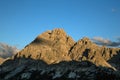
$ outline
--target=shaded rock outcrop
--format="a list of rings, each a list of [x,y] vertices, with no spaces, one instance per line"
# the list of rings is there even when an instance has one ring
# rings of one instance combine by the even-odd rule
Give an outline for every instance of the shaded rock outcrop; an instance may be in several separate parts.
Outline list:
[[[53,64],[48,64],[41,60],[36,60],[29,58],[17,58],[16,61],[22,60],[24,61],[24,65],[22,62],[22,64],[16,63],[14,60],[12,65],[16,65],[15,64],[17,65],[12,67],[11,66],[7,65],[11,62],[9,61],[5,63],[3,64],[5,65],[0,66],[1,71],[0,75],[0,80],[99,80],[97,79],[102,80],[118,80],[120,79],[120,75],[118,71],[114,71],[113,69],[100,66],[97,66],[92,63],[88,61],[80,61],[82,62],[76,61],[63,61],[59,63]],[[12,70],[7,70],[10,68]],[[5,68],[7,69],[4,69]]]

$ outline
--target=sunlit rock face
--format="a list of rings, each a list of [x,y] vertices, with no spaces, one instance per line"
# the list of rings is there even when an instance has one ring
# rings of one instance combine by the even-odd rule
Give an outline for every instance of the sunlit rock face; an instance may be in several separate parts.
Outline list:
[[[0,75],[0,80],[99,80],[119,80],[120,78],[120,65],[119,61],[120,57],[120,48],[108,48],[104,46],[101,46],[101,47],[92,42],[89,38],[85,37],[81,39],[76,42],[69,36],[67,35],[63,29],[55,29],[51,31],[47,31],[39,35],[29,44],[22,50],[15,55],[14,57],[7,60],[1,65],[0,66]]]
[[[22,58],[23,54],[26,58],[29,57],[35,59],[41,59],[45,61],[45,62],[49,64],[53,63],[57,63],[61,61],[67,61],[71,60],[69,56],[67,55],[69,55],[69,51],[74,44],[75,43],[73,39],[65,33],[63,29],[53,29],[55,30],[45,32],[41,34],[34,40],[28,45],[20,52],[16,55],[19,57],[21,56]]]
[[[85,37],[76,42],[69,36],[67,35],[63,29],[55,29],[51,31],[47,31],[41,34],[34,40],[21,51],[17,54],[17,57],[21,57],[23,56],[27,58],[29,57],[35,59],[39,59],[44,61],[49,64],[55,63],[59,63],[61,61],[69,61],[73,60],[80,61],[88,60],[88,61],[92,62],[98,66],[102,66],[111,67],[111,65],[106,61],[109,60],[112,56],[113,58],[113,55],[117,54],[118,51],[119,53],[119,49],[115,48],[109,48],[102,46],[104,47],[101,47],[92,42],[89,38]]]

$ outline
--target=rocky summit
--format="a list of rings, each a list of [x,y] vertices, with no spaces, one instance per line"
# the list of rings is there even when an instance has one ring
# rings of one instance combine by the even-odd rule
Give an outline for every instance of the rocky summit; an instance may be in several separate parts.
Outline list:
[[[73,39],[71,37],[67,36],[65,32],[61,29],[56,29],[52,31],[49,31],[45,32],[40,35],[33,41],[28,45],[20,52],[17,55],[17,57],[21,57],[25,56],[27,58],[29,57],[35,59],[40,59],[44,61],[49,64],[61,62],[59,61],[69,61],[71,60],[69,56],[69,52],[71,48],[74,44],[75,43]]]
[[[13,57],[6,60],[2,60],[1,58],[0,73],[0,80],[120,80],[120,61],[119,63],[120,57],[120,48],[109,48],[105,46],[100,46],[91,41],[89,38],[85,37],[81,39],[76,42],[69,36],[67,35],[63,29],[55,29],[51,31],[47,31],[39,35],[29,44],[22,50],[20,51],[14,56]]]

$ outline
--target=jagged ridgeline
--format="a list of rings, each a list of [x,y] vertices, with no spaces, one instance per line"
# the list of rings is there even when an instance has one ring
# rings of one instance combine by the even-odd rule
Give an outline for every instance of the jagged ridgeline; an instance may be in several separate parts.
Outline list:
[[[120,80],[120,72],[119,74],[120,68],[120,61],[119,63],[120,57],[120,48],[108,48],[104,46],[100,46],[91,41],[89,38],[85,37],[76,42],[69,36],[67,35],[63,29],[55,29],[51,31],[47,31],[37,36],[37,38],[36,38],[22,50],[15,55],[14,58],[7,60],[0,66],[1,71],[0,72],[0,80],[34,80],[32,79],[39,80],[99,80]]]
[[[110,59],[115,55],[118,55],[116,54],[120,53],[120,49],[118,48],[110,48],[104,47],[106,46],[101,47],[92,42],[89,38],[85,37],[82,39],[76,42],[69,36],[67,35],[63,29],[55,29],[51,31],[47,31],[41,34],[34,40],[21,51],[15,56],[19,57],[23,57],[23,56],[27,58],[38,59],[42,60],[49,64],[58,63],[62,61],[69,61],[73,60],[78,61],[82,61],[87,60],[97,65],[97,66],[101,66],[112,67],[106,62]]]

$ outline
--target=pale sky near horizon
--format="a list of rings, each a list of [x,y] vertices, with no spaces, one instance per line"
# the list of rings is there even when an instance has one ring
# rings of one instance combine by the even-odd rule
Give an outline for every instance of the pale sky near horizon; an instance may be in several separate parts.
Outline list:
[[[26,45],[30,43],[36,37],[43,32],[47,30],[51,30],[55,28],[63,28],[67,33],[69,35],[76,41],[80,39],[85,36],[86,36],[90,38],[98,37],[97,39],[101,40],[103,39],[101,38],[110,40],[114,42],[117,42],[117,38],[119,38],[119,42],[120,40],[120,0],[0,0],[0,42],[3,42],[8,44],[17,46],[20,50],[21,49]],[[119,43],[118,41],[119,45],[120,45],[120,41]]]

